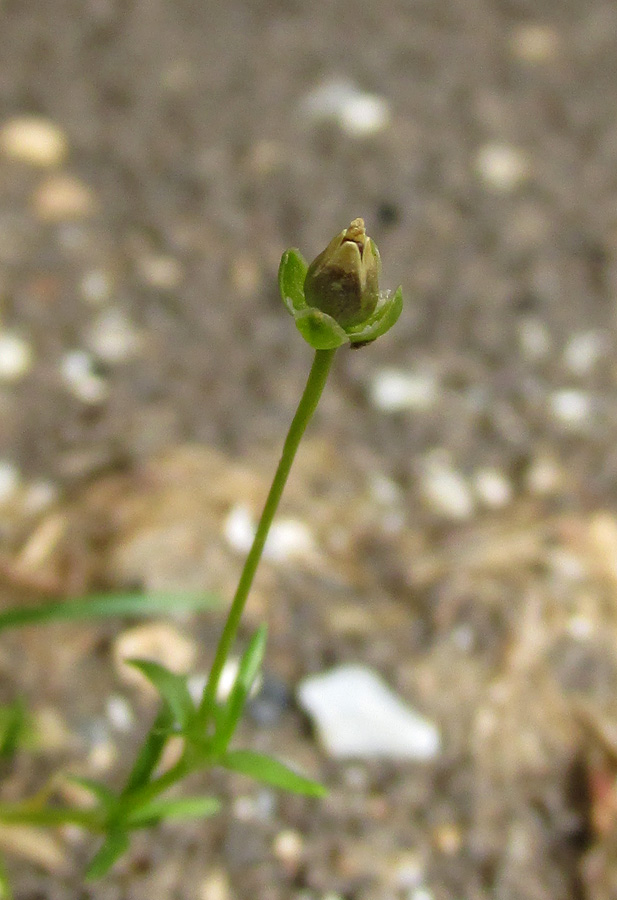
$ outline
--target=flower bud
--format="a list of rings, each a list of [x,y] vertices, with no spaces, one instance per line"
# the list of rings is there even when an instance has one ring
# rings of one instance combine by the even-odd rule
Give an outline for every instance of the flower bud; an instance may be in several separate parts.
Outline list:
[[[374,242],[366,234],[363,218],[356,218],[349,227],[334,238],[325,249],[309,266],[304,283],[304,293],[308,306],[319,310],[330,316],[343,328],[359,325],[366,321],[376,308],[379,298],[380,257]]]

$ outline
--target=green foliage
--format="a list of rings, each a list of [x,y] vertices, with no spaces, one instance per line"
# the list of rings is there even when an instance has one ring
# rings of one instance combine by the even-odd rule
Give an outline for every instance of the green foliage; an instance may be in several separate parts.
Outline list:
[[[80,599],[46,603],[40,606],[24,607],[13,607],[0,612],[0,631],[10,628],[46,624],[115,617],[142,617],[168,613],[172,610],[176,612],[197,612],[220,607],[220,599],[215,595],[206,593],[196,594],[183,593],[177,594],[162,593],[158,594],[121,593],[96,595]]]

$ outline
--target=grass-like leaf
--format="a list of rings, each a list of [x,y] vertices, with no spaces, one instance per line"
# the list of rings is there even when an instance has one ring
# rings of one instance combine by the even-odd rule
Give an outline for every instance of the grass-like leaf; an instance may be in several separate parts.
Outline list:
[[[130,794],[148,782],[161,757],[164,748],[174,724],[174,715],[167,704],[163,704],[160,709],[154,722],[144,742],[141,747],[123,791],[123,796]]]
[[[219,608],[221,601],[217,595],[208,593],[193,594],[187,593],[174,594],[162,593],[147,594],[139,593],[111,593],[72,600],[51,602],[31,607],[13,607],[0,612],[0,631],[10,628],[61,622],[114,617],[139,617],[180,612],[188,612]]]
[[[13,894],[3,858],[0,856],[0,900],[13,900]]]
[[[158,797],[135,809],[128,814],[126,822],[132,828],[137,828],[151,826],[161,820],[182,820],[210,817],[219,811],[221,804],[219,800],[213,797],[197,797],[163,798]]]
[[[115,831],[107,835],[105,841],[87,868],[85,876],[87,880],[93,880],[104,876],[113,866],[129,847],[129,839],[127,834],[122,831]]]
[[[195,710],[187,685],[186,676],[175,673],[159,663],[145,659],[130,659],[126,661],[142,673],[153,685],[161,697],[168,705],[181,729],[185,728],[189,722]]]
[[[267,627],[263,624],[254,635],[241,659],[236,678],[217,730],[216,739],[216,748],[221,751],[225,749],[234,732],[243,711],[247,698],[260,671],[265,650],[267,635]]]
[[[239,772],[271,785],[293,792],[310,796],[320,797],[327,795],[327,789],[319,783],[297,773],[279,761],[267,755],[247,750],[236,750],[224,754],[217,762],[224,767]]]
[[[14,702],[0,707],[0,759],[7,761],[13,757],[18,748],[26,742],[31,732],[31,727],[27,715],[25,704],[22,698],[17,698]]]

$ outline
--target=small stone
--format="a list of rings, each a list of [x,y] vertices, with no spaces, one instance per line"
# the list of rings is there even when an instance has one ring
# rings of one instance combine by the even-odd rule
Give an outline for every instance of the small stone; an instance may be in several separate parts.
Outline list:
[[[43,222],[60,222],[66,220],[83,218],[93,214],[95,207],[95,199],[92,190],[80,180],[73,176],[63,174],[50,177],[39,185],[33,196],[34,209],[37,216]]]
[[[36,116],[21,116],[6,121],[0,130],[0,146],[4,154],[8,157],[37,167],[53,167],[62,163],[68,152],[68,143],[64,132],[54,123],[44,118]]]
[[[325,673],[312,676],[303,680],[297,691],[300,704],[315,721],[322,742],[327,752],[335,758],[367,758],[429,760],[437,755],[440,745],[439,733],[433,724],[406,706],[376,673],[362,666],[344,665]]]
[[[243,504],[239,504],[231,509],[224,522],[223,527],[223,534],[228,543],[231,548],[239,553],[244,554],[249,551],[255,535],[256,527],[250,512],[247,506]]]
[[[103,311],[98,317],[90,328],[87,340],[89,346],[99,359],[111,365],[122,363],[135,356],[139,349],[142,340],[135,327],[124,311],[118,308],[111,308]]]
[[[442,452],[436,451],[425,458],[421,465],[420,489],[430,508],[439,515],[455,520],[463,520],[471,518],[475,511],[475,503],[473,494],[463,474],[454,468]]]
[[[408,372],[392,369],[383,369],[376,374],[370,387],[370,399],[375,407],[386,412],[397,412],[405,410],[425,411],[433,407],[438,399],[439,392],[437,379],[431,372],[425,371]]]
[[[587,424],[594,410],[593,398],[586,392],[575,389],[562,389],[554,392],[549,399],[551,415],[563,425],[573,429],[577,429]]]
[[[301,112],[314,121],[335,121],[343,131],[354,137],[362,137],[384,130],[390,123],[390,110],[387,101],[378,95],[363,92],[348,80],[334,80],[321,85],[309,93],[302,103]]]
[[[528,488],[530,492],[539,496],[547,496],[558,493],[562,489],[564,481],[564,474],[562,468],[556,460],[549,456],[540,456],[532,462],[528,471],[526,480]]]
[[[0,333],[0,381],[13,382],[20,380],[29,372],[33,364],[34,356],[31,345],[24,339],[15,333]]]
[[[89,405],[96,405],[105,401],[109,394],[109,387],[105,379],[94,373],[94,359],[87,351],[75,350],[67,353],[60,362],[60,368],[62,379],[71,392],[76,398]]]
[[[183,275],[182,267],[175,258],[165,255],[148,255],[139,259],[138,268],[143,281],[153,288],[165,291],[175,290],[181,283]]]
[[[130,732],[134,724],[135,718],[131,705],[126,698],[120,695],[111,695],[107,702],[107,715],[111,725],[115,730],[121,733],[126,733]]]
[[[523,353],[530,361],[535,362],[540,361],[548,356],[551,350],[551,340],[549,332],[545,324],[540,320],[534,317],[528,317],[521,321],[518,327],[519,342]]]
[[[511,48],[514,55],[524,62],[531,64],[539,64],[552,61],[556,58],[559,48],[559,34],[549,26],[536,23],[528,23],[515,29],[511,41]]]
[[[273,522],[268,535],[264,549],[264,558],[280,563],[296,560],[310,560],[315,555],[315,546],[311,531],[304,522],[289,518],[281,518]]]
[[[37,515],[45,511],[57,501],[60,493],[57,485],[50,481],[42,479],[33,481],[24,486],[22,500],[23,511],[28,515]]]
[[[493,143],[486,145],[479,150],[476,161],[476,166],[478,173],[486,185],[493,190],[500,193],[507,193],[516,189],[527,177],[529,173],[529,166],[527,160],[520,150],[505,144]]]
[[[609,350],[609,342],[606,333],[594,330],[576,333],[569,341],[564,350],[563,356],[566,367],[575,375],[583,376],[591,372],[599,360]]]
[[[228,876],[224,869],[215,868],[210,870],[208,874],[198,889],[198,900],[232,900],[232,894],[231,887]]]
[[[86,303],[95,306],[101,305],[110,299],[112,291],[112,283],[110,278],[104,271],[98,270],[94,270],[89,272],[82,278],[80,287],[82,296]]]
[[[19,470],[13,463],[7,460],[0,460],[0,504],[4,505],[13,500],[20,486],[21,479]]]
[[[492,509],[504,508],[512,499],[512,486],[510,482],[502,472],[497,469],[489,468],[479,469],[475,474],[473,480],[476,493],[482,503],[486,506]]]
[[[264,558],[279,563],[300,559],[310,560],[315,552],[314,540],[309,528],[303,522],[293,519],[278,519],[273,522],[264,547]],[[251,548],[257,527],[247,506],[242,503],[232,508],[225,520],[223,527],[223,533],[231,548],[242,554],[247,553]]]
[[[183,635],[176,627],[164,622],[153,622],[126,630],[116,639],[113,649],[113,657],[117,673],[123,682],[141,689],[150,695],[155,693],[153,686],[140,672],[126,662],[129,659],[136,658],[153,660],[177,673],[187,672],[193,666],[197,652],[195,644]]]
[[[273,855],[288,868],[293,869],[297,868],[301,861],[304,849],[304,843],[302,835],[297,831],[290,829],[285,829],[276,835],[273,842]]]

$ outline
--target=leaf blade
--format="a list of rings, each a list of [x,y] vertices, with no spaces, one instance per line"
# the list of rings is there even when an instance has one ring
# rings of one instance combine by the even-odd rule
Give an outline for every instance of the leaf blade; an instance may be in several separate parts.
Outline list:
[[[266,755],[247,750],[235,750],[225,754],[216,762],[225,768],[244,774],[271,785],[296,793],[317,797],[322,797],[327,794],[327,790],[323,785],[296,772],[280,761]]]

